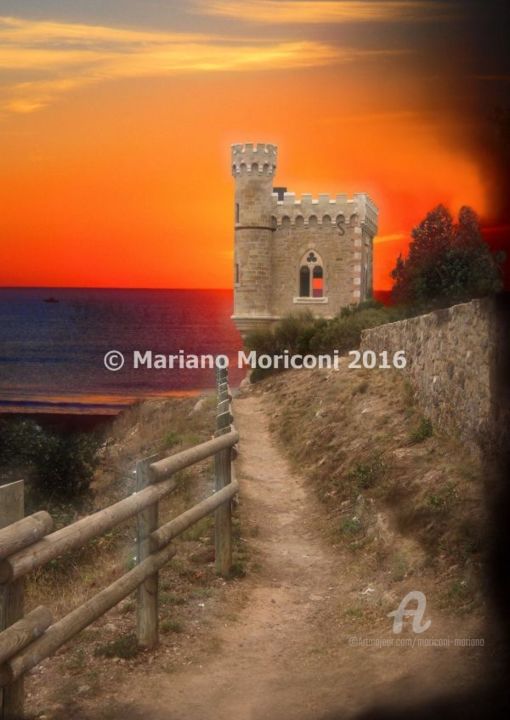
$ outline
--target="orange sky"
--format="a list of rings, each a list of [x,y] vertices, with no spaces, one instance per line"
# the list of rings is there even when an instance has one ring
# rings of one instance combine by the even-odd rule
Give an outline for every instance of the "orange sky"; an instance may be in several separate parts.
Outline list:
[[[123,48],[154,41],[157,49],[149,56],[105,51],[105,42],[118,43],[110,25],[91,58],[90,40],[85,50],[78,41],[87,30],[67,21],[66,28],[29,23],[14,26],[0,25],[0,66],[15,62],[18,75],[3,92],[0,114],[0,285],[159,287],[231,287],[233,181],[230,175],[229,151],[232,142],[260,141],[278,143],[280,156],[276,183],[296,192],[370,193],[380,210],[380,225],[375,247],[375,288],[390,288],[389,273],[400,250],[405,248],[410,230],[432,206],[442,201],[455,210],[467,203],[483,214],[488,206],[478,158],[460,142],[451,142],[459,128],[455,112],[440,110],[432,101],[436,84],[407,57],[405,48],[380,49],[360,44],[357,51],[311,33],[309,43],[296,47],[296,29],[286,27],[284,18],[270,47],[259,43],[260,25],[243,24],[243,42],[230,40],[219,49],[211,40],[180,37],[176,52],[174,38],[152,29],[146,37],[122,37]],[[57,53],[64,34],[79,38]],[[211,3],[218,12],[235,13],[226,3]],[[45,38],[53,31],[57,40],[49,46]]]

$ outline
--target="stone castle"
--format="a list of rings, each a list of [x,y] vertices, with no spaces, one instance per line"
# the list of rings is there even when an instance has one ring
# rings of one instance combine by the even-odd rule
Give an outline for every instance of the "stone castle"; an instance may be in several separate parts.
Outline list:
[[[277,146],[270,144],[247,144],[232,145],[232,172],[235,182],[234,312],[232,319],[242,334],[270,325],[285,315],[307,309],[317,316],[333,317],[345,306],[368,299],[372,291],[373,239],[377,231],[378,211],[371,199],[364,193],[355,194],[350,200],[345,194],[331,198],[323,193],[316,199],[306,193],[299,198],[282,187],[272,187],[277,165]]]

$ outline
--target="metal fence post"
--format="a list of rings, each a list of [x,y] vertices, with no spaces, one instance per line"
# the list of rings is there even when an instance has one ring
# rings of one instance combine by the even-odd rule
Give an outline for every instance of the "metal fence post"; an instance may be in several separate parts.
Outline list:
[[[24,607],[24,582],[22,578],[5,585],[0,585],[0,632],[10,626],[23,617]],[[24,517],[24,481],[20,480],[0,487],[0,528],[8,526]],[[0,720],[21,720],[24,715],[24,681],[22,677],[0,691]]]
[[[232,565],[232,537],[231,514],[231,501],[218,508],[215,512],[215,558],[216,572],[223,577],[229,577]],[[218,372],[218,405],[217,426],[216,437],[230,431],[232,419],[228,397],[227,370],[222,373]],[[221,490],[231,482],[231,448],[227,448],[215,454],[215,491]]]
[[[159,573],[157,572],[148,577],[139,587],[137,591],[137,637],[139,646],[148,649],[153,649],[157,646],[159,639],[159,600],[158,596],[159,586]],[[158,516],[158,503],[155,503],[137,515],[137,565],[151,555],[150,534],[159,527]],[[149,465],[158,457],[152,457],[136,462],[136,491],[138,492],[151,484],[151,479]]]

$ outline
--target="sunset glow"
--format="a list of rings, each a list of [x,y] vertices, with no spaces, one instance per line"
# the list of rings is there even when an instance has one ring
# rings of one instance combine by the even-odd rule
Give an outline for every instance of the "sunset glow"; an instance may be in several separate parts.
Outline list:
[[[375,245],[375,288],[390,288],[389,274],[399,252],[406,248],[412,228],[432,206],[442,201],[454,211],[469,203],[484,217],[491,215],[490,190],[481,154],[469,140],[469,124],[447,99],[448,78],[441,78],[418,56],[412,34],[385,31],[406,21],[422,25],[433,7],[440,24],[451,22],[442,2],[264,2],[232,3],[225,1],[192,3],[173,18],[155,16],[142,26],[132,18],[83,17],[77,10],[75,19],[31,12],[36,3],[18,3],[26,11],[0,18],[0,119],[2,170],[0,178],[0,285],[159,287],[230,287],[232,283],[233,191],[229,159],[230,143],[259,141],[279,144],[279,165],[275,182],[297,193],[370,193],[379,208],[379,233]],[[265,24],[272,15],[276,25],[268,29]]]

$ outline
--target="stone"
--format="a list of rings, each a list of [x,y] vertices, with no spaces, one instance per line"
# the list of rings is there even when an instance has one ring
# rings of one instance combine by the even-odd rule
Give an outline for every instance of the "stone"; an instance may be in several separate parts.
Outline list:
[[[203,397],[201,397],[195,404],[192,409],[190,415],[195,414],[202,411],[206,406],[207,402],[207,398]]]
[[[446,311],[437,311],[406,320],[363,330],[360,351],[372,350],[377,353],[387,351],[390,357],[397,351],[405,351],[407,365],[403,371],[411,382],[416,400],[424,416],[431,420],[433,427],[443,432],[459,436],[475,451],[489,438],[498,437],[499,429],[490,424],[496,416],[492,409],[504,400],[491,395],[491,373],[498,360],[498,350],[491,341],[497,330],[497,316],[493,302],[489,297],[454,306]],[[395,452],[397,456],[404,456],[403,449]]]

